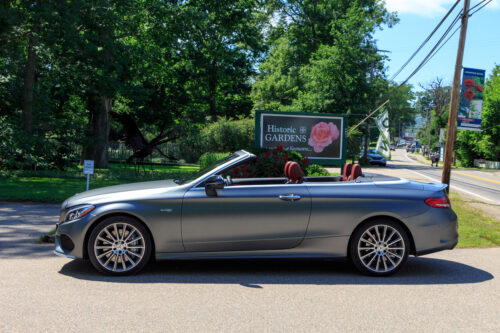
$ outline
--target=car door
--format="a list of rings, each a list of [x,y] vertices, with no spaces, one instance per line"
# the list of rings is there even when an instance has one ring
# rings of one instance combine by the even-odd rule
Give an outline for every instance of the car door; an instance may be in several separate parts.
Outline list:
[[[226,186],[222,189],[217,189],[217,196],[207,196],[204,187],[195,187],[186,192],[183,202],[182,213],[182,233],[183,243],[186,251],[241,251],[286,249],[295,247],[301,242],[306,233],[311,207],[311,199],[307,187],[302,184],[277,184],[273,185],[260,185]]]

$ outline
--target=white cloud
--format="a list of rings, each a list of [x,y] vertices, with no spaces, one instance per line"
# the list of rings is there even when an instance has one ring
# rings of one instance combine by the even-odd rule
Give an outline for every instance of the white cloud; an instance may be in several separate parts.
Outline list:
[[[455,1],[451,0],[385,0],[387,9],[392,12],[395,11],[401,14],[403,13],[414,14],[422,16],[433,17],[446,13]],[[500,8],[499,0],[493,0],[484,8],[495,9]],[[471,3],[471,7],[475,5],[481,1],[479,0],[473,0]],[[460,3],[456,6],[461,8],[464,5]]]

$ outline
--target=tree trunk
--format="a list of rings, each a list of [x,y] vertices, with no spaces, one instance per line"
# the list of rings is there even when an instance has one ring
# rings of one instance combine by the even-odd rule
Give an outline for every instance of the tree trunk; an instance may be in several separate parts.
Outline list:
[[[32,31],[29,35],[28,48],[28,54],[25,74],[24,83],[23,100],[22,105],[24,129],[30,134],[32,130],[33,106],[33,102],[35,79],[36,57],[36,48],[38,44],[38,34],[39,28],[36,24]]]
[[[90,112],[89,127],[89,134],[91,141],[89,145],[85,148],[84,155],[84,159],[94,160],[95,168],[108,168],[108,151],[110,123],[110,114],[112,107],[112,101],[110,98],[101,96],[94,96],[89,98],[88,105]]]

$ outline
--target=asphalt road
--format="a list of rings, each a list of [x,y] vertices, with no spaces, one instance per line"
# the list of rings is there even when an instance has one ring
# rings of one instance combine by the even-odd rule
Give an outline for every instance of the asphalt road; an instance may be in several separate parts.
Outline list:
[[[372,278],[358,275],[345,260],[325,261],[172,261],[153,264],[141,274],[129,277],[112,278],[99,275],[84,261],[54,257],[51,253],[52,247],[33,243],[39,234],[50,229],[57,218],[58,207],[54,205],[31,205],[0,203],[0,332],[52,331],[79,332],[175,331],[218,332],[357,331],[383,332],[394,331],[474,331],[489,332],[500,331],[500,284],[497,277],[500,273],[500,248],[482,249],[461,249],[410,259],[407,265],[396,276],[385,278]]]
[[[450,181],[450,189],[465,193],[487,203],[492,204],[500,205],[500,174],[497,170],[493,171],[472,169],[452,169]],[[432,167],[429,165],[422,164],[407,155],[404,149],[399,149],[392,153],[392,161],[389,161],[388,166],[397,169],[405,169],[423,176],[429,181],[441,181],[442,169],[442,162],[439,167]]]

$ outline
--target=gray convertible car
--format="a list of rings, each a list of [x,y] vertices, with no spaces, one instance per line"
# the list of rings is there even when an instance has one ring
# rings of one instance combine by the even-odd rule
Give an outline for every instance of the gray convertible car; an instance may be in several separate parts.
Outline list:
[[[191,179],[154,181],[101,188],[77,194],[63,202],[55,238],[55,253],[70,258],[87,258],[100,273],[115,275],[124,275],[138,272],[152,259],[285,258],[319,258],[348,257],[361,273],[378,276],[389,275],[399,270],[405,263],[409,255],[420,255],[456,247],[458,238],[456,216],[445,193],[445,185],[438,183],[418,183],[399,178],[372,174],[363,174],[359,165],[345,169],[344,175],[336,177],[304,177],[296,162],[287,162],[284,178],[233,178],[229,176],[234,168],[251,162],[257,157],[245,151],[238,151],[201,172]]]

